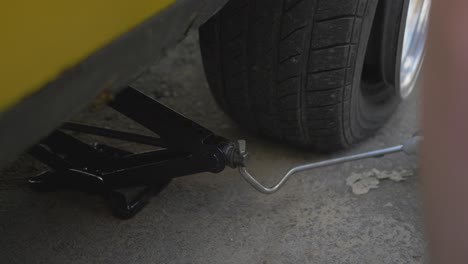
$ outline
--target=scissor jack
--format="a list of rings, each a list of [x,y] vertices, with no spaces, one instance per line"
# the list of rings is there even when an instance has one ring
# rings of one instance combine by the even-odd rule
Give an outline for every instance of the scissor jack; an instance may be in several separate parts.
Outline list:
[[[136,90],[129,87],[117,95],[109,106],[158,135],[159,137],[146,136],[120,131],[74,123],[67,123],[30,149],[29,153],[48,166],[51,170],[30,179],[30,183],[38,190],[53,190],[63,188],[73,189],[100,194],[107,198],[115,215],[122,218],[129,218],[133,216],[147,204],[149,198],[160,191],[174,178],[202,172],[211,172],[215,173],[223,171],[226,166],[236,167],[245,165],[245,155],[240,153],[238,144],[221,137]],[[102,144],[90,145],[64,132],[69,130],[153,146],[155,150],[137,154],[121,149]]]

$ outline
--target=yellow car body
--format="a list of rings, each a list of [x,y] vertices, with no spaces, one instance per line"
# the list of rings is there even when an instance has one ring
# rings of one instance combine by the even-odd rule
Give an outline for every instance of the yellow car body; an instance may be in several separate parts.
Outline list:
[[[75,65],[98,49],[169,5],[176,0],[140,0],[136,1],[120,0],[103,0],[63,1],[57,0],[29,1],[22,0],[18,1],[6,1],[2,6],[3,13],[0,17],[0,31],[3,35],[3,40],[0,44],[1,58],[1,69],[0,82],[3,86],[0,92],[0,111],[4,111],[25,97],[37,91],[49,81],[59,76],[61,72]]]

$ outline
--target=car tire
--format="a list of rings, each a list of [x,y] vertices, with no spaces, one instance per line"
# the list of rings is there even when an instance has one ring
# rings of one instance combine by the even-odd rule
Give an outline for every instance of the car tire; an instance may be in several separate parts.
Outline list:
[[[243,127],[258,134],[294,145],[328,152],[346,148],[374,134],[392,114],[401,100],[399,85],[399,71],[405,18],[408,1],[402,0],[382,1],[368,0],[231,0],[220,11],[202,26],[199,31],[204,68],[211,91],[221,108]]]

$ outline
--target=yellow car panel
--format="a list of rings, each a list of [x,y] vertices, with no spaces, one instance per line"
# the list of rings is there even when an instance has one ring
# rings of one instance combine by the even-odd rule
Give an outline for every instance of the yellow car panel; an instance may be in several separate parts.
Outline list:
[[[1,71],[0,78],[0,112],[5,110],[26,96],[35,92],[48,82],[56,77],[63,71],[79,62],[104,45],[169,5],[176,0],[88,0],[74,1],[52,0],[17,0],[2,2],[0,21],[0,30],[2,37],[0,44]]]

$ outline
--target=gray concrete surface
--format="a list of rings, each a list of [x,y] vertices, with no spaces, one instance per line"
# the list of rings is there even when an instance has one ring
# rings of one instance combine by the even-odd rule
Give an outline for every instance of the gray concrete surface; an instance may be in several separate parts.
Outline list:
[[[382,181],[378,188],[359,196],[352,193],[345,180],[352,173],[363,173],[372,169],[385,170],[409,169],[417,172],[416,159],[408,159],[402,153],[380,159],[369,160],[303,173],[289,181],[282,191],[270,196],[258,193],[244,182],[235,171],[229,169],[220,174],[204,173],[175,180],[134,219],[123,221],[112,217],[105,203],[100,197],[74,192],[37,193],[30,190],[24,180],[43,169],[38,163],[26,156],[21,157],[9,167],[3,170],[0,177],[0,262],[7,263],[269,263],[426,263],[426,258],[418,190],[420,185],[416,175],[402,182]],[[209,94],[201,63],[196,34],[192,34],[162,61],[152,66],[149,72],[134,85],[227,138],[246,138],[251,156],[251,170],[266,183],[272,183],[291,166],[330,157],[290,148],[254,137],[241,130],[220,111]],[[418,116],[416,95],[401,105],[397,113],[375,137],[348,151],[333,156],[370,150],[399,143],[417,130]],[[129,130],[141,130],[138,126],[108,110],[99,111],[87,110],[75,118],[81,121]]]

